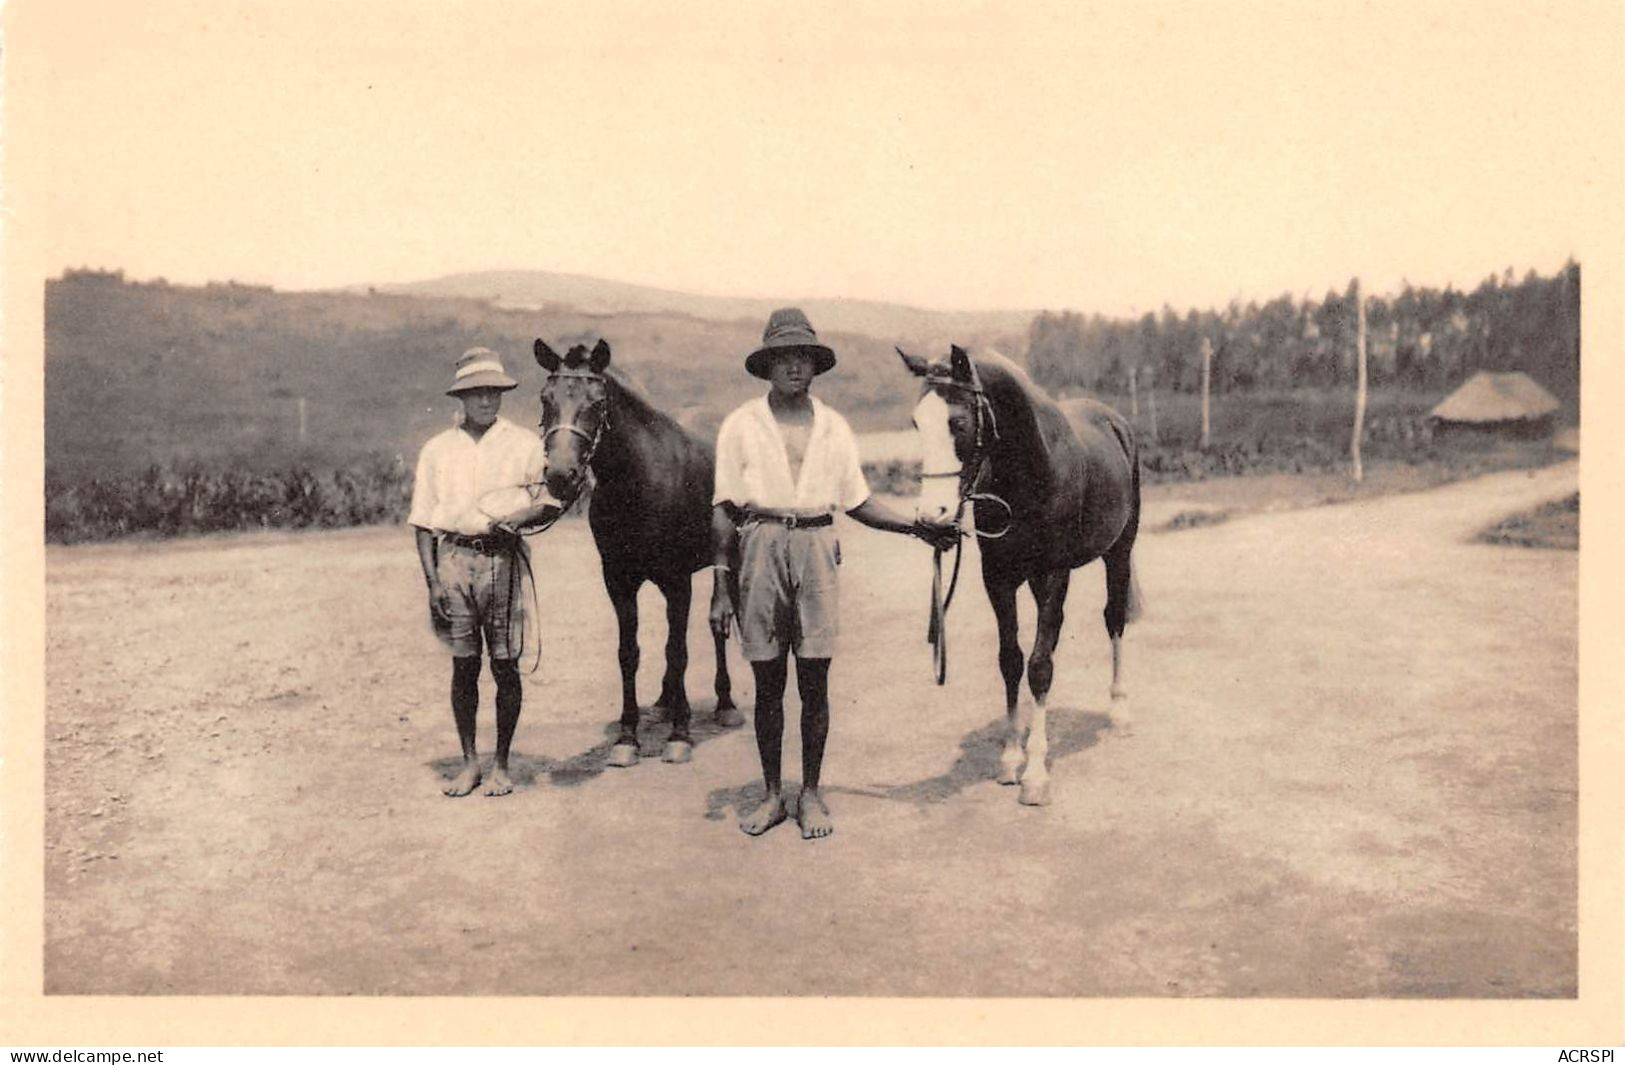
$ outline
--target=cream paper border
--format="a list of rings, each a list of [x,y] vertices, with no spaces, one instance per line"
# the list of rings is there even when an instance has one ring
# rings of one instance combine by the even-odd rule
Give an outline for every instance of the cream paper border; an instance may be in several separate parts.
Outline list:
[[[1574,251],[1584,270],[1584,426],[1581,582],[1580,921],[1579,998],[1572,1001],[1207,1000],[961,1000],[523,999],[473,1002],[460,998],[42,997],[44,590],[42,528],[42,365],[44,246],[54,220],[44,212],[42,161],[52,142],[33,105],[48,88],[49,56],[29,52],[30,31],[52,16],[46,0],[13,1],[4,10],[4,235],[3,492],[4,703],[0,705],[0,832],[3,881],[0,885],[0,1046],[335,1045],[689,1043],[1001,1043],[1237,1045],[1617,1045],[1625,1029],[1625,893],[1622,889],[1625,673],[1622,668],[1620,529],[1625,500],[1625,438],[1617,408],[1625,398],[1625,332],[1622,328],[1622,129],[1617,110],[1625,95],[1621,6],[1607,3],[1569,4],[1596,18],[1596,47],[1613,47],[1613,90],[1604,98],[1574,100],[1571,113],[1551,118],[1585,127],[1591,146],[1590,241]],[[1409,3],[1384,0],[1361,5],[1374,18],[1415,9]],[[847,9],[797,7],[793,16],[840,20]],[[337,19],[351,6],[296,0]],[[1276,17],[1294,8],[1264,7]],[[1234,32],[1254,32],[1245,18]]]

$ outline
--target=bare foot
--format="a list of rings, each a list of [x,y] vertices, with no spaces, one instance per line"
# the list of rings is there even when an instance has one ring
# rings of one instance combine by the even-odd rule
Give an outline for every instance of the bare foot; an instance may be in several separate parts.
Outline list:
[[[749,813],[741,818],[739,825],[742,831],[753,836],[759,836],[785,820],[787,813],[782,795],[779,791],[769,792],[762,803]]]
[[[827,837],[833,833],[834,827],[827,807],[819,794],[815,791],[804,789],[800,796],[798,807],[798,819],[804,839],[813,839]]]
[[[488,796],[503,796],[512,793],[512,783],[505,769],[497,767],[487,779],[484,794]]]
[[[461,772],[451,781],[443,787],[443,794],[449,797],[461,797],[469,794],[479,785],[481,778],[481,773],[477,762],[466,762]]]

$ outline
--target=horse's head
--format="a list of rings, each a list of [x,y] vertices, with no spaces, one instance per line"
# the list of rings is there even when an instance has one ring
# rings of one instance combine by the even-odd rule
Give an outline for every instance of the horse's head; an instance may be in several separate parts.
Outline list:
[[[973,360],[963,347],[952,345],[948,357],[932,362],[896,349],[910,373],[923,379],[922,393],[913,411],[913,422],[922,439],[922,485],[920,512],[923,517],[953,517],[961,499],[972,492],[984,458],[997,434],[991,408]]]
[[[562,358],[538,337],[533,348],[537,362],[549,373],[540,391],[542,437],[546,454],[545,482],[550,493],[560,500],[573,500],[585,484],[594,453],[610,422],[609,387],[604,373],[612,357],[609,345],[601,338],[590,351],[582,344],[573,345]]]

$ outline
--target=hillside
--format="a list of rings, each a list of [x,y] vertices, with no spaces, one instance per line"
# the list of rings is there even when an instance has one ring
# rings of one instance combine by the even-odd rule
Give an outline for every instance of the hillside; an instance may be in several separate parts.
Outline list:
[[[576,275],[533,270],[462,273],[411,283],[375,286],[384,293],[488,300],[501,307],[523,310],[563,306],[594,314],[609,315],[674,313],[715,322],[745,322],[758,328],[774,308],[790,303],[802,307],[819,331],[862,334],[896,343],[923,345],[950,340],[966,345],[991,346],[1014,352],[1025,347],[1027,332],[1036,310],[940,311],[874,301],[846,299],[740,298],[707,296]]]
[[[521,384],[503,411],[522,424],[535,424],[540,373],[530,354],[534,338],[541,335],[557,348],[602,337],[653,401],[702,432],[712,432],[728,409],[761,390],[741,364],[760,339],[759,320],[710,321],[675,312],[593,313],[572,308],[511,309],[468,298],[322,292],[277,292],[267,288],[226,284],[198,288],[126,282],[119,275],[89,273],[46,283],[46,473],[60,481],[141,469],[153,462],[195,459],[264,468],[299,460],[324,465],[378,452],[412,458],[427,437],[450,422],[457,404],[443,393],[449,369],[460,351],[481,344],[502,352]],[[817,388],[860,429],[903,427],[914,391],[888,340],[825,328],[821,335],[840,353],[840,364]],[[305,400],[306,440],[299,442],[299,397]]]

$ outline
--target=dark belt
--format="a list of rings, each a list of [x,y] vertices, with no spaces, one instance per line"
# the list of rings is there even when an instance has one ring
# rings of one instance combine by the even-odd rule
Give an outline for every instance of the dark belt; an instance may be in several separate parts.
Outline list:
[[[445,534],[443,541],[459,547],[464,547],[484,554],[493,555],[509,553],[515,551],[519,545],[519,538],[508,535],[495,533],[479,536],[473,536],[458,534]]]
[[[746,510],[743,520],[744,525],[759,522],[768,522],[782,525],[788,528],[818,528],[833,525],[833,515],[828,513],[811,516],[800,516],[793,514],[756,510]]]

